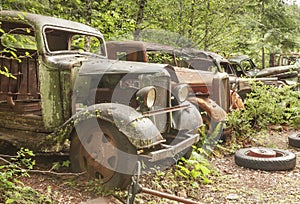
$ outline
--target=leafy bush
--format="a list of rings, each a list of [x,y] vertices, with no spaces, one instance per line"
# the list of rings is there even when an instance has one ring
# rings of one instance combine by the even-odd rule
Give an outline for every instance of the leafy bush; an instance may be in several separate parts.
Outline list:
[[[0,166],[0,202],[8,204],[11,203],[49,203],[49,204],[53,203],[50,197],[51,189],[49,189],[44,195],[31,188],[24,185],[18,178],[23,177],[30,177],[26,169],[32,169],[35,163],[30,157],[34,156],[33,152],[26,149],[21,149],[15,158],[12,158],[12,162],[9,162],[2,158],[0,159],[6,163],[6,164]]]
[[[228,125],[233,128],[233,135],[238,136],[248,137],[259,131],[268,129],[269,125],[288,125],[296,127],[300,124],[300,119],[299,115],[300,111],[300,91],[294,91],[293,87],[287,86],[277,88],[274,86],[265,85],[261,82],[254,82],[250,85],[253,91],[247,95],[245,102],[246,109],[241,111],[234,111],[229,114],[228,119]]]
[[[212,168],[210,164],[204,155],[201,148],[198,148],[193,151],[190,159],[182,159],[176,166],[178,169],[175,173],[176,176],[179,176],[191,181],[199,181],[199,179],[204,183],[210,183],[209,176],[212,172]]]
[[[209,183],[212,181],[208,178],[214,172],[212,167],[208,160],[208,159],[214,151],[214,148],[219,145],[221,135],[223,127],[223,123],[218,123],[215,128],[215,131],[208,137],[205,133],[205,129],[199,130],[200,135],[200,139],[196,146],[192,147],[194,148],[191,157],[187,159],[182,158],[180,162],[176,165],[177,169],[175,175],[182,177],[190,181],[194,184],[200,180],[204,183]]]

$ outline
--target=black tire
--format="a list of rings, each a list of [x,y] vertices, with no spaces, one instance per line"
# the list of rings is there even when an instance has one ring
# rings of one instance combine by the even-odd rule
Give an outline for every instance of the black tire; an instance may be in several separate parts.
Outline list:
[[[259,149],[264,149],[268,151],[272,150],[276,152],[276,157],[268,158],[259,157],[255,156],[250,156],[248,155],[250,151],[253,148],[245,148],[238,150],[235,154],[235,163],[240,166],[253,169],[269,171],[288,170],[289,170],[293,169],[296,165],[296,158],[295,154],[285,150],[269,148],[261,148]]]
[[[209,136],[213,133],[214,129],[216,128],[217,122],[210,117],[205,113],[201,114],[203,122],[204,123],[206,127],[205,132],[206,135]]]
[[[295,133],[289,136],[288,137],[288,141],[289,145],[295,147],[300,148],[300,133]]]
[[[250,89],[246,89],[238,91],[238,95],[241,97],[242,101],[245,101],[246,97],[247,99],[247,94],[251,93],[253,91]]]
[[[107,190],[118,188],[123,190],[130,184],[132,175],[137,161],[132,159],[137,159],[136,155],[137,153],[136,149],[128,140],[126,136],[119,131],[115,126],[108,122],[101,120],[91,119],[83,122],[76,126],[76,131],[73,131],[71,141],[70,154],[71,168],[73,172],[81,172],[86,171],[89,176],[93,178],[98,178],[104,189]]]
[[[190,147],[186,149],[182,152],[183,154],[183,156],[182,157],[187,160],[189,160],[190,156],[191,157],[193,150],[193,149],[194,148]]]

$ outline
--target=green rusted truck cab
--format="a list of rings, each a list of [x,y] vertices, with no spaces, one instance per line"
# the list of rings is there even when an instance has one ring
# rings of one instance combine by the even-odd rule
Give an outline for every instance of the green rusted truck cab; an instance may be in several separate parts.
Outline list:
[[[96,56],[102,58],[106,58],[106,53],[104,41],[102,34],[97,30],[83,24],[50,17],[12,11],[1,11],[1,68],[2,72],[10,73],[15,77],[7,77],[2,75],[0,81],[0,100],[1,128],[8,129],[12,129],[18,134],[11,134],[13,143],[28,141],[25,137],[14,136],[20,134],[32,135],[31,139],[39,141],[34,145],[29,147],[33,148],[38,146],[40,137],[35,138],[35,133],[41,135],[51,133],[72,116],[71,106],[72,84],[85,52],[84,42],[80,42],[80,40],[87,40],[94,41],[94,47],[89,47],[87,53],[92,53]],[[77,56],[76,53],[82,53]]]
[[[83,24],[57,18],[13,11],[1,11],[1,36],[0,40],[1,52],[0,60],[1,72],[6,75],[0,75],[0,141],[8,141],[17,146],[28,147],[35,151],[47,151],[62,150],[51,144],[58,142],[62,143],[69,140],[69,148],[72,171],[87,171],[88,175],[101,179],[104,187],[111,188],[117,187],[124,188],[128,185],[135,166],[135,162],[142,160],[152,163],[159,162],[169,158],[178,158],[183,155],[187,156],[190,152],[191,146],[197,142],[199,138],[198,130],[203,124],[200,114],[195,107],[187,100],[189,87],[185,84],[173,84],[169,71],[173,69],[170,65],[148,64],[136,62],[124,62],[107,59],[106,44],[101,33],[95,29]]]

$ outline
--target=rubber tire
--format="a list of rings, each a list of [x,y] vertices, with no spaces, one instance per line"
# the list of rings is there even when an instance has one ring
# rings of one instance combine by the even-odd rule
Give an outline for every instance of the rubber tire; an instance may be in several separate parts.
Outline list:
[[[86,171],[90,177],[95,178],[95,174],[91,176],[83,164],[84,163],[84,159],[80,153],[84,148],[78,136],[76,131],[73,131],[71,140],[70,153],[71,168],[72,172],[82,172]],[[102,120],[98,120],[98,124],[100,125],[101,129],[104,128],[108,131],[110,131],[114,138],[117,149],[118,149],[129,154],[137,155],[136,149],[128,140],[126,136],[119,131],[115,126],[108,122]],[[113,176],[109,180],[105,182],[100,182],[104,190],[112,190],[117,188],[123,190],[127,188],[131,181],[131,175],[118,172],[113,172]],[[136,161],[125,161],[126,158],[120,161],[116,164],[118,168],[122,167],[124,171],[126,168],[126,172],[134,172],[135,168]],[[88,120],[81,123],[80,125],[82,128],[86,128],[86,135],[88,135],[88,131],[92,129],[88,127],[89,121]]]
[[[213,119],[207,115],[205,114],[201,114],[201,115],[203,122],[205,125],[206,126],[205,133],[208,137],[213,133],[218,123],[219,122],[217,122]]]
[[[300,148],[300,133],[295,133],[293,134],[288,136],[288,141],[289,145],[295,147]]]
[[[183,158],[187,160],[189,160],[190,156],[191,157],[193,150],[193,148],[191,147],[188,148],[184,150]]]
[[[250,150],[252,148],[242,148],[244,149],[239,149],[235,154],[235,163],[240,166],[252,169],[262,170],[269,171],[274,171],[289,170],[293,169],[296,165],[296,158],[295,154],[285,150],[269,148],[265,148],[267,149],[275,151],[277,155],[281,154],[283,156],[279,156],[271,158],[263,158],[248,156],[247,154]]]
[[[241,90],[237,92],[240,97],[241,97],[242,101],[245,101],[246,97],[247,99],[247,94],[251,93],[253,91],[249,89],[244,89],[246,90]]]

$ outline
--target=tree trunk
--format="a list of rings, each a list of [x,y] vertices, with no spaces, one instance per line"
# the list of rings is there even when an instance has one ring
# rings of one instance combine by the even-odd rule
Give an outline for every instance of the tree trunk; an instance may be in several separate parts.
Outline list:
[[[275,65],[275,53],[270,53],[270,60],[269,65],[270,67],[274,67]]]
[[[92,0],[87,0],[86,5],[86,15],[87,13],[86,20],[88,25],[91,25],[92,17]]]
[[[134,33],[134,40],[139,40],[140,36],[141,28],[142,26],[141,25],[143,21],[144,14],[144,10],[147,3],[147,0],[140,0],[139,2],[138,0],[139,8],[139,9],[136,22],[136,29]]]
[[[193,28],[192,30],[194,23],[194,14],[195,10],[194,9],[195,5],[195,1],[193,0],[191,2],[191,8],[192,8],[190,13],[191,13],[189,22],[189,26],[190,26],[188,30],[188,36],[191,40],[192,39],[193,33]]]
[[[204,43],[204,50],[207,51],[209,46],[208,47],[209,41],[209,24],[210,24],[209,20],[210,4],[210,0],[207,0],[207,8],[205,20],[205,28]]]
[[[265,68],[265,55],[264,42],[265,32],[263,27],[262,29],[262,51],[261,49],[262,53],[262,68]],[[264,21],[264,19],[263,21],[265,12],[264,4],[264,0],[262,2],[262,13],[261,22],[263,25]]]

